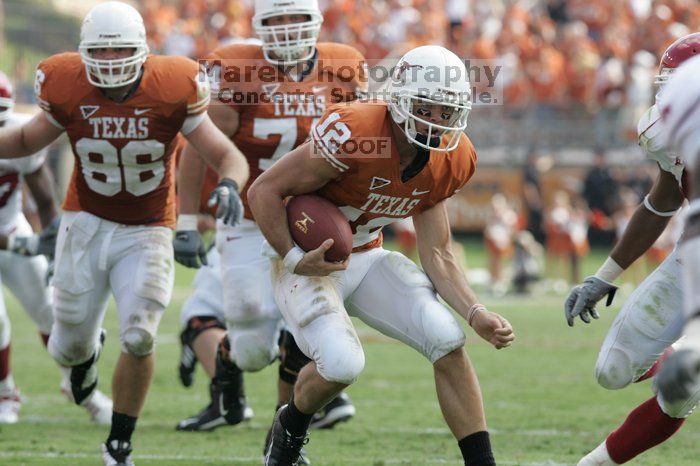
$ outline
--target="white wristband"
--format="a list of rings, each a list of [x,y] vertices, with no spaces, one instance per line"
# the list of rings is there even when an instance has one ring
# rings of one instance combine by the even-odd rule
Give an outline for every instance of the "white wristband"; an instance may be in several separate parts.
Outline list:
[[[671,211],[665,212],[661,212],[655,209],[651,204],[649,200],[649,194],[648,194],[644,197],[643,202],[643,204],[647,210],[648,210],[654,214],[661,217],[671,217],[677,213],[679,209],[678,209]]]
[[[197,231],[198,219],[197,215],[187,214],[182,214],[178,216],[177,220],[176,231]]]
[[[621,275],[624,270],[615,260],[610,257],[608,257],[599,269],[595,274],[595,277],[608,283],[611,284]]]
[[[283,260],[283,264],[288,271],[293,274],[298,264],[304,257],[305,253],[302,249],[297,246],[295,246],[288,251]]]
[[[8,251],[12,251],[14,247],[15,238],[16,234],[12,233],[8,235],[6,239],[6,250]]]

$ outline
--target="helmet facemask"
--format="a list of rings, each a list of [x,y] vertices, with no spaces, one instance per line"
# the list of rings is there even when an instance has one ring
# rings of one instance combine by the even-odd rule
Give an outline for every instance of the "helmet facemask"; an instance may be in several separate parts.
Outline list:
[[[279,65],[292,64],[305,61],[313,57],[323,18],[317,11],[302,9],[288,10],[284,10],[255,15],[253,19],[253,25],[257,35],[263,43],[262,47],[265,58],[271,63]],[[265,25],[266,20],[283,15],[304,15],[310,17],[307,21],[296,23],[277,25]]]
[[[79,52],[86,69],[88,81],[93,85],[100,88],[119,88],[135,82],[139,78],[142,65],[146,61],[149,51],[146,39],[146,33],[142,17],[134,8],[124,3],[113,1],[109,1],[97,5],[90,10],[83,22],[81,29]],[[94,53],[99,49],[114,49],[118,50],[131,49],[130,55],[122,58],[107,59],[103,58],[95,58]]]
[[[146,60],[148,52],[148,46],[142,41],[121,41],[96,41],[92,42],[82,41],[79,47],[82,60],[86,68],[88,80],[92,85],[102,88],[119,88],[135,82],[138,78],[143,64]],[[93,57],[92,53],[93,49],[102,49],[104,48],[127,49],[134,49],[133,55],[125,58],[111,59],[98,59]]]
[[[459,100],[457,95],[450,91],[443,91],[430,97],[411,93],[406,91],[393,94],[390,108],[395,121],[399,124],[403,124],[404,131],[409,141],[414,144],[425,149],[440,152],[447,152],[455,149],[459,143],[461,133],[466,129],[468,117],[471,109],[471,102],[469,98]],[[434,123],[423,117],[421,109],[424,105],[441,106],[444,113],[450,115],[440,119],[447,121],[442,124]],[[441,141],[445,141],[445,145],[441,147]]]

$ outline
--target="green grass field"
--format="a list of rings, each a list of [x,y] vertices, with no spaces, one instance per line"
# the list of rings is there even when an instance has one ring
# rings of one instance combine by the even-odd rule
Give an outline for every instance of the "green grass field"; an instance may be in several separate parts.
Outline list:
[[[517,341],[512,348],[496,352],[467,329],[467,349],[477,369],[485,400],[487,417],[499,465],[571,465],[592,448],[623,420],[629,410],[652,395],[648,381],[615,393],[596,386],[593,369],[599,346],[624,296],[618,296],[614,309],[603,312],[600,320],[589,326],[566,327],[562,310],[563,296],[489,298],[483,293],[483,300],[492,310],[502,313],[516,327]],[[366,352],[366,370],[358,382],[348,390],[358,409],[357,418],[330,431],[313,431],[307,449],[315,466],[462,465],[458,448],[442,420],[436,399],[430,365],[411,349],[395,343],[357,322]],[[179,420],[198,411],[207,401],[205,376],[199,369],[194,388],[184,389],[177,380],[179,307],[188,294],[192,273],[179,267],[173,301],[162,321],[159,334],[156,377],[135,435],[135,461],[138,466],[193,465],[259,465],[264,435],[272,418],[275,398],[276,365],[245,379],[249,402],[257,413],[251,422],[231,428],[221,428],[212,433],[178,433],[173,428]],[[26,399],[19,424],[0,427],[0,466],[40,465],[81,466],[101,464],[98,447],[108,434],[108,428],[91,424],[85,411],[67,403],[59,391],[59,373],[40,343],[34,327],[12,298],[6,297],[13,324],[13,354],[14,376]],[[630,464],[674,466],[697,465],[697,420],[691,418],[680,432],[667,443],[637,458]],[[105,351],[100,361],[101,389],[108,393],[111,373],[118,353],[117,320],[112,306],[105,321],[108,337]],[[484,259],[480,243],[467,243],[466,252],[472,266],[483,266]],[[599,251],[586,262],[585,272],[590,272],[603,257]]]

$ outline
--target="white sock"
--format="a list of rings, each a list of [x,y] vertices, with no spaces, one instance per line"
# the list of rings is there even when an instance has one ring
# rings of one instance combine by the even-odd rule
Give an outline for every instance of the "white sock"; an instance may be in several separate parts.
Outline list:
[[[64,384],[67,382],[68,387],[70,387],[70,378],[71,368],[66,366],[59,365],[59,370],[61,374],[62,384]]]
[[[0,382],[0,395],[10,395],[14,393],[15,389],[15,384],[11,374],[4,379]]]
[[[618,466],[611,458],[607,450],[606,441],[604,441],[591,452],[583,458],[577,463],[577,466]]]

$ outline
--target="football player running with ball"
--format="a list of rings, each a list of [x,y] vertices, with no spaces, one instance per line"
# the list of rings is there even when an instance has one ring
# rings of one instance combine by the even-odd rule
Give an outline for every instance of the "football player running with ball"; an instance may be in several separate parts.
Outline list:
[[[686,320],[683,332],[686,336],[683,348],[669,356],[662,365],[658,378],[659,395],[669,406],[684,407],[689,399],[697,400],[700,396],[700,298],[698,285],[700,281],[700,79],[700,57],[695,57],[685,63],[671,79],[665,92],[661,97],[660,106],[663,124],[663,133],[667,144],[676,150],[688,168],[691,181],[690,205],[687,214],[684,236],[679,247],[684,266],[682,272],[682,285],[686,291],[683,303]],[[700,53],[700,47],[696,46],[696,53]]]
[[[455,54],[437,45],[415,48],[401,58],[390,86],[390,102],[366,101],[330,106],[311,132],[311,139],[282,158],[258,178],[248,191],[249,205],[268,243],[275,299],[301,351],[313,360],[301,370],[291,401],[278,410],[265,457],[266,466],[295,466],[313,414],[360,377],[365,361],[361,343],[348,315],[356,316],[375,329],[416,349],[433,364],[437,395],[444,418],[457,440],[466,465],[494,465],[478,380],[464,348],[465,336],[455,316],[437,299],[437,293],[468,322],[481,337],[499,349],[510,345],[515,336],[509,322],[480,305],[453,253],[445,201],[466,184],[476,169],[476,151],[464,132],[471,107],[471,90],[466,68]],[[284,201],[287,196],[315,192],[339,207],[352,226],[354,251],[344,263],[325,262],[324,253],[333,243],[327,239],[320,248],[306,253],[294,244],[288,229]],[[381,227],[410,216],[414,221],[423,271],[402,254],[382,249]]]
[[[143,19],[135,9],[118,1],[96,5],[83,20],[79,53],[64,53],[47,58],[38,67],[35,88],[42,111],[25,124],[0,131],[0,158],[13,158],[33,154],[67,132],[75,158],[75,168],[66,197],[57,240],[54,278],[54,320],[48,350],[58,363],[71,367],[71,389],[75,402],[82,405],[93,396],[97,382],[96,363],[102,347],[101,325],[110,293],[114,296],[120,325],[121,352],[112,378],[113,410],[111,432],[102,447],[104,466],[131,466],[131,438],[153,377],[156,328],[171,298],[174,271],[171,229],[175,226],[175,195],[173,173],[175,138],[180,131],[222,177],[214,195],[220,215],[235,223],[240,215],[240,201],[235,187],[246,184],[248,171],[245,159],[205,114],[210,95],[207,81],[197,81],[198,64],[183,57],[149,56]]]
[[[613,283],[620,274],[651,247],[683,202],[688,190],[683,163],[678,154],[665,145],[662,129],[659,101],[666,93],[666,82],[680,64],[700,52],[700,32],[680,39],[667,48],[661,60],[660,71],[656,81],[661,87],[657,96],[657,103],[650,107],[638,123],[639,142],[648,158],[657,162],[660,168],[658,177],[649,193],[638,207],[622,237],[597,273],[573,288],[565,303],[565,311],[568,324],[572,326],[577,316],[587,323],[598,316],[595,307],[600,300],[607,296],[607,306],[611,302],[617,288]],[[685,344],[682,340],[674,344],[682,336],[684,319],[683,312],[684,287],[679,279],[686,265],[680,248],[676,248],[637,288],[624,304],[612,325],[600,350],[595,370],[597,382],[606,389],[617,390],[655,376],[660,365],[667,356]],[[611,466],[625,463],[641,453],[665,441],[679,429],[700,399],[700,392],[689,393],[681,402],[669,403],[660,395],[656,394],[634,409],[620,427],[614,431],[595,449],[579,461],[578,466]]]
[[[313,125],[332,102],[349,101],[366,92],[364,58],[355,48],[335,43],[316,43],[322,19],[317,0],[291,0],[282,4],[271,0],[257,0],[252,24],[262,44],[235,44],[219,48],[208,56],[205,65],[212,78],[212,99],[208,112],[214,122],[244,153],[250,165],[251,182],[284,155],[306,140]],[[183,421],[177,427],[181,430],[209,430],[220,425],[234,425],[246,418],[246,405],[243,390],[243,371],[261,371],[277,357],[279,340],[281,357],[278,407],[288,402],[299,370],[309,361],[286,331],[280,336],[282,316],[275,302],[270,281],[269,260],[259,254],[264,238],[248,206],[247,185],[241,191],[246,216],[238,226],[231,227],[219,222],[217,226],[216,247],[220,255],[223,302],[222,311],[228,333],[218,346],[212,394],[218,398],[197,415]],[[181,187],[175,259],[187,266],[198,266],[205,249],[195,228],[204,169],[196,157],[185,157],[180,168]],[[188,324],[183,333],[185,345],[200,349],[199,358],[209,359],[221,333],[212,317],[211,306],[200,300],[198,310],[188,304]],[[322,411],[316,421],[317,427],[326,427],[352,416],[356,412],[345,395],[340,395],[332,404],[333,412]],[[213,278],[200,277],[196,287],[204,289]],[[245,96],[240,102],[230,96]],[[226,79],[226,75],[236,75],[235,79]],[[189,145],[184,152],[193,153]]]

